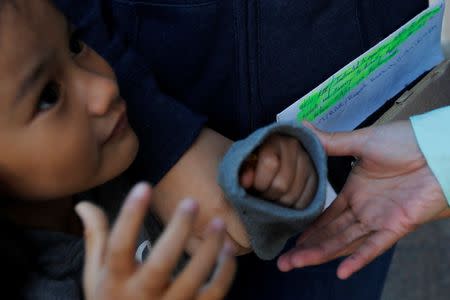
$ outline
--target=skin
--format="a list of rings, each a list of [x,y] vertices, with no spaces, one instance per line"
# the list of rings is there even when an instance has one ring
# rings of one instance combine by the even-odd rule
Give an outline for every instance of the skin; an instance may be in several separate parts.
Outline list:
[[[139,230],[150,202],[150,187],[145,184],[139,184],[132,191],[128,197],[113,229],[109,232],[106,216],[100,209],[88,203],[80,203],[76,208],[85,226],[86,248],[86,256],[84,272],[84,283],[86,299],[90,300],[105,299],[117,299],[124,300],[129,299],[194,300],[214,300],[223,298],[231,284],[236,267],[236,263],[229,246],[222,247],[225,236],[225,226],[222,220],[215,218],[208,226],[204,241],[186,266],[176,278],[172,278],[173,271],[182,254],[194,225],[195,218],[198,211],[198,204],[191,199],[187,199],[181,202],[168,226],[149,256],[143,264],[137,264],[134,258],[134,251]],[[207,280],[213,270],[213,276]]]
[[[71,195],[84,191],[112,179],[129,167],[137,152],[138,142],[125,117],[126,107],[120,96],[114,74],[106,62],[93,51],[72,37],[66,19],[47,1],[26,1],[2,2],[0,18],[0,145],[2,152],[0,159],[0,179],[3,195],[8,194],[14,201],[3,203],[2,212],[19,225],[77,234]],[[149,258],[142,266],[136,264],[133,257],[138,233],[149,206],[150,188],[141,183],[128,198],[113,229],[109,232],[104,213],[96,206],[83,202],[76,208],[85,225],[86,257],[83,277],[85,296],[90,299],[183,299],[215,300],[223,298],[232,281],[235,266],[230,247],[224,247],[224,222],[216,218],[207,226],[204,241],[199,244],[197,253],[183,271],[172,282],[171,273],[183,250],[192,231],[198,205],[191,200],[181,204],[174,214],[173,219]],[[212,280],[207,279],[217,261],[219,266]]]
[[[315,193],[317,185],[317,175],[313,165],[308,155],[296,139],[287,136],[279,135],[271,135],[257,151],[257,159],[256,163],[245,165],[242,171],[241,178],[241,185],[247,189],[251,189],[258,192],[262,197],[288,207],[298,209],[303,209],[307,207],[312,199]]]
[[[109,65],[93,50],[77,41],[71,34],[66,19],[46,1],[16,1],[14,5],[5,3],[2,11],[0,29],[0,137],[0,145],[2,152],[0,159],[0,179],[6,192],[29,201],[36,201],[62,198],[99,185],[123,172],[132,163],[138,148],[137,138],[126,121],[118,135],[110,137],[120,117],[124,116],[126,109],[125,103],[120,97],[117,83],[113,72]]]
[[[226,239],[232,244],[236,254],[241,255],[251,251],[251,246],[249,238],[244,226],[226,198],[216,180],[219,164],[221,160],[233,142],[211,129],[205,128],[192,146],[180,159],[155,187],[154,195],[153,208],[162,221],[167,224],[180,200],[187,196],[194,198],[200,203],[200,209],[198,219],[195,225],[194,233],[188,244],[188,249],[191,254],[203,239],[203,230],[213,217],[218,216],[226,222]],[[273,135],[259,148],[256,154],[258,158],[257,163],[243,168],[241,176],[241,184],[252,192],[256,192],[268,200],[291,207],[300,208],[307,206],[315,193],[317,181],[315,170],[309,157],[297,141],[292,138],[280,135]],[[262,180],[264,185],[259,184]]]
[[[404,236],[412,232],[423,224],[439,219],[450,217],[450,210],[439,184],[429,167],[417,144],[410,121],[403,121],[382,126],[365,128],[358,131],[329,134],[310,127],[316,132],[329,155],[334,156],[358,156],[358,162],[353,168],[344,187],[333,204],[312,225],[298,240],[296,247],[279,258],[278,263],[280,270],[287,271],[297,268],[325,263],[341,256],[348,256],[338,267],[337,276],[342,279],[346,279],[391,247]]]

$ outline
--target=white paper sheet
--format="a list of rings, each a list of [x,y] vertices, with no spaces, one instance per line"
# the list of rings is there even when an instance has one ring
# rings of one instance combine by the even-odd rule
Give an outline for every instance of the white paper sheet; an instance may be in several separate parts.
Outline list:
[[[421,75],[441,62],[444,58],[440,44],[444,6],[443,0],[439,0],[388,37],[336,73],[316,88],[276,116],[278,121],[296,120],[300,122],[307,119],[320,129],[331,132],[352,130],[390,99],[400,92],[409,84]],[[326,206],[330,205],[337,195],[328,183]]]

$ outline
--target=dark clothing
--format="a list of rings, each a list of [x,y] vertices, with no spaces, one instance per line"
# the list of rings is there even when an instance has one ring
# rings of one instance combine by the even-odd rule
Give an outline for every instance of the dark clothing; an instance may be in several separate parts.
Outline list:
[[[33,268],[31,268],[29,277],[26,284],[21,291],[21,299],[45,300],[50,299],[66,300],[67,299],[83,299],[83,292],[81,284],[81,280],[84,254],[84,245],[83,240],[79,237],[57,232],[32,230],[26,232],[26,239],[29,243],[28,247],[33,247]]]
[[[277,113],[305,94],[339,69],[427,7],[429,1],[423,0],[229,0],[53,0],[80,30],[82,38],[110,62],[117,74],[122,94],[128,103],[130,120],[138,135],[141,143],[140,153],[136,165],[142,177],[157,182],[176,162],[191,145],[203,126],[208,126],[234,140],[244,137],[256,129],[274,121]],[[391,254],[387,254],[345,282],[337,281],[335,274],[336,262],[313,268],[309,268],[285,274],[279,273],[273,263],[262,263],[251,256],[241,259],[241,267],[231,299],[379,299]],[[333,180],[342,182],[346,176],[342,169],[330,170]]]
[[[44,230],[36,230],[26,229],[24,233],[24,239],[32,264],[28,266],[28,276],[23,287],[20,292],[20,299],[41,300],[53,299],[68,300],[79,300],[84,299],[82,287],[82,272],[84,260],[84,242],[82,237],[59,232]],[[89,192],[75,197],[78,199],[91,201],[102,207],[109,219],[109,223],[113,224],[117,217],[124,200],[130,188],[129,180],[122,176]],[[144,260],[150,251],[151,246],[161,233],[161,229],[152,215],[148,214],[138,236],[135,259],[140,262]]]
[[[277,0],[149,0],[53,0],[79,29],[82,38],[110,62],[118,76],[121,92],[128,103],[131,124],[137,131],[141,144],[139,165],[145,178],[157,182],[190,146],[202,127],[206,125],[234,140],[242,138],[259,128],[276,120],[274,115],[305,94],[339,69],[427,7],[428,0],[311,0],[305,1]]]

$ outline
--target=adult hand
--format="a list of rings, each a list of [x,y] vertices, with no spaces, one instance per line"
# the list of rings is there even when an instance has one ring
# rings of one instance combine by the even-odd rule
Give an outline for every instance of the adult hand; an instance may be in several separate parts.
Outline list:
[[[200,205],[199,214],[195,224],[193,234],[188,244],[188,252],[193,253],[203,239],[206,226],[214,217],[219,217],[224,220],[226,226],[227,240],[233,244],[236,254],[243,254],[251,251],[250,240],[243,224],[224,194],[217,182],[217,174],[219,163],[233,142],[210,129],[204,129],[193,145],[161,180],[155,187],[154,194],[153,208],[156,215],[166,224],[170,219],[181,199],[188,197],[196,199]]]
[[[321,264],[342,256],[351,255],[338,266],[337,274],[339,278],[346,279],[391,247],[401,238],[423,224],[449,215],[448,205],[439,184],[429,168],[417,144],[410,121],[403,121],[377,127],[371,127],[348,133],[340,133],[328,134],[317,130],[307,125],[317,133],[329,156],[354,156],[358,158],[341,192],[335,201],[303,234],[298,240],[296,247],[279,258],[278,265],[281,271],[288,271],[294,268]]]
[[[193,226],[197,210],[197,204],[192,200],[184,200],[177,209],[172,220],[142,265],[135,262],[134,255],[138,233],[149,207],[150,193],[150,187],[144,184],[140,184],[135,187],[127,198],[113,229],[109,232],[106,216],[100,208],[86,202],[77,205],[76,210],[83,222],[85,229],[86,254],[83,275],[83,288],[87,300],[112,300],[116,299],[125,300],[129,299],[176,300],[186,299],[207,300],[218,300],[224,297],[232,281],[236,266],[234,258],[227,247],[223,247],[224,237],[224,223],[217,218],[209,225],[207,236],[197,252],[179,275],[173,278],[173,271],[181,256]],[[217,261],[218,265],[210,281],[205,284]]]

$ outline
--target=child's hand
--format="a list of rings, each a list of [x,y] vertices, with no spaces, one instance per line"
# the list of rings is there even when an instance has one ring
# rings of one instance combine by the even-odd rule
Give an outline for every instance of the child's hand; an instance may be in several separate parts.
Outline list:
[[[179,206],[173,218],[146,261],[141,265],[134,260],[134,255],[138,233],[149,206],[150,198],[150,187],[145,184],[140,184],[135,187],[127,198],[113,229],[109,232],[105,215],[101,209],[91,204],[85,202],[77,205],[76,210],[83,222],[85,227],[86,255],[83,278],[83,283],[85,295],[88,300],[164,299],[168,300],[189,299],[205,300],[222,299],[226,293],[232,281],[236,265],[234,258],[228,249],[223,244],[225,234],[223,221],[216,219],[209,224],[207,236],[187,265],[176,278],[172,278],[172,273],[182,253],[192,229],[197,210],[197,204],[192,200],[184,200]],[[216,263],[217,267],[210,281],[205,284]]]
[[[306,208],[308,206],[315,194],[317,183],[317,175],[314,167],[308,155],[303,148],[295,138],[283,135],[275,134],[269,137],[247,161],[241,170],[240,181],[241,185],[246,189],[250,189],[262,196],[263,198],[275,201],[285,206],[300,209]]]

